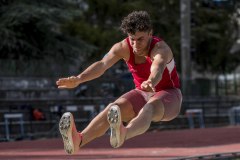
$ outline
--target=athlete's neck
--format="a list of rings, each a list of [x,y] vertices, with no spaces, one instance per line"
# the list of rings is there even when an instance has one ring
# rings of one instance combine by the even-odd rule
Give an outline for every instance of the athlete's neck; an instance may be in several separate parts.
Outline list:
[[[144,52],[146,53],[143,55],[148,56],[150,49],[150,48],[152,41],[152,37],[150,37],[148,41],[148,44]]]

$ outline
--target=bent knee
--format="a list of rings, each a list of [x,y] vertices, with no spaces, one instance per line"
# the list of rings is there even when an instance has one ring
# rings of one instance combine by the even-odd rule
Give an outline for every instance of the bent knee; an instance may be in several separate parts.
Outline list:
[[[161,121],[162,117],[163,119],[164,111],[164,107],[161,101],[159,100],[155,100],[157,99],[149,101],[149,103],[144,106],[143,109],[144,112],[151,114],[152,118],[152,121],[155,122]]]
[[[174,106],[167,108],[165,106],[165,110],[164,115],[162,119],[162,121],[169,121],[174,119],[179,115],[180,111],[180,106]]]
[[[114,103],[110,103],[100,112],[103,113],[108,113],[109,110],[111,106],[116,105]]]
[[[126,103],[112,102],[114,103],[110,103],[104,110],[104,114],[105,113],[107,114],[111,106],[116,105],[118,105],[119,109],[120,107],[122,121],[127,122],[134,118],[135,116],[135,112],[134,112],[132,107],[131,104],[124,102]]]

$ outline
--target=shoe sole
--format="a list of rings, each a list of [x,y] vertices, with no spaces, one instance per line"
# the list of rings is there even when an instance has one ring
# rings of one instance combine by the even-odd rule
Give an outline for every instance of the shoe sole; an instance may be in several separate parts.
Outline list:
[[[73,115],[69,112],[65,112],[67,113],[64,113],[60,120],[59,125],[59,130],[62,136],[63,141],[64,145],[64,150],[69,154],[73,154],[74,152],[74,146],[72,136],[73,119]]]
[[[108,112],[108,116],[107,117],[109,118],[107,118],[110,125],[111,134],[110,137],[110,143],[113,148],[117,148],[119,147],[120,139],[120,126],[122,121],[121,120],[121,113],[119,107],[116,105],[112,105],[114,106],[111,106]]]

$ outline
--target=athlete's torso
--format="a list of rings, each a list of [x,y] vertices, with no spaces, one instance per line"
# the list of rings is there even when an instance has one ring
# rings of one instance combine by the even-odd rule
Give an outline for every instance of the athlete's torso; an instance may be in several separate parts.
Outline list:
[[[132,46],[130,44],[129,38],[124,39],[128,42],[127,43],[129,48],[130,53],[130,57],[129,58],[126,62],[128,66],[129,70],[132,74],[134,81],[136,89],[137,88],[141,90],[141,86],[142,82],[147,80],[150,74],[150,70],[152,63],[152,61],[150,57],[151,52],[154,46],[157,42],[162,41],[160,38],[156,37],[153,36],[152,39],[150,46],[148,55],[144,63],[136,64],[135,61],[135,55],[134,55]],[[156,91],[158,91],[171,88],[180,88],[180,84],[179,79],[176,68],[175,63],[173,58],[166,66],[166,67],[164,70],[161,81],[155,86]]]

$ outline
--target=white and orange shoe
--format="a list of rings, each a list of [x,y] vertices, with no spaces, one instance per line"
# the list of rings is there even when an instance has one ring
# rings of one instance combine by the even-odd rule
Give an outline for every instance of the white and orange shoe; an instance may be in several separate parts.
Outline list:
[[[121,139],[121,135],[120,131],[122,123],[121,116],[120,107],[119,109],[118,105],[115,105],[111,106],[108,112],[107,118],[110,125],[111,134],[110,137],[110,143],[113,148],[117,148],[121,146],[122,143],[121,142],[120,137]]]
[[[71,154],[73,154],[80,148],[76,148],[77,139],[76,141],[76,136],[73,135],[73,132],[77,132],[75,125],[74,119],[72,114],[69,112],[67,112],[62,115],[62,116],[59,123],[59,130],[62,136],[63,141],[64,145],[64,150],[65,148],[66,153]],[[82,139],[82,134],[78,132],[80,140],[80,145],[77,145],[77,147],[79,147],[81,145]]]

